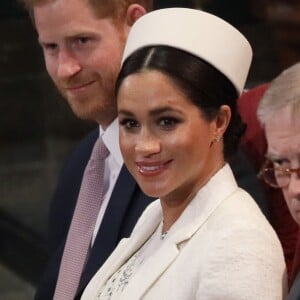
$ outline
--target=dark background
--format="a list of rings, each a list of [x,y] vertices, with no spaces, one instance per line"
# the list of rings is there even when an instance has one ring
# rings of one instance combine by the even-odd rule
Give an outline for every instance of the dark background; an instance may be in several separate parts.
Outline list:
[[[0,184],[0,280],[5,286],[0,287],[0,299],[25,299],[30,296],[12,296],[8,282],[12,283],[13,277],[3,277],[1,270],[11,272],[23,284],[12,287],[19,292],[28,282],[30,289],[26,295],[31,295],[38,280],[47,257],[45,244],[48,207],[62,163],[76,142],[95,125],[77,120],[54,88],[45,71],[41,50],[36,40],[36,34],[26,13],[16,0],[0,0],[0,7]],[[247,88],[269,81],[283,69],[298,61],[300,56],[300,9],[298,4],[294,5],[290,15],[281,15],[280,10],[281,1],[250,1],[242,0],[188,1],[162,0],[157,3],[157,7],[179,6],[200,7],[225,19],[241,30],[249,40],[254,50],[254,57],[247,83]],[[6,292],[5,297],[1,295],[2,290]],[[286,6],[288,1],[282,1]]]

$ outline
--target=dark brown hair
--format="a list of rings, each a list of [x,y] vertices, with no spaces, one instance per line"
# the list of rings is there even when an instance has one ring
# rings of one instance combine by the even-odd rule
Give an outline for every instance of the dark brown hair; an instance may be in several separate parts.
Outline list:
[[[209,121],[216,117],[222,104],[230,107],[232,116],[228,127],[224,135],[224,156],[227,160],[236,152],[239,141],[246,128],[237,110],[237,101],[238,95],[236,90],[230,80],[219,71],[209,64],[198,57],[186,52],[172,47],[164,46],[153,46],[140,49],[136,51],[125,60],[116,83],[116,94],[122,82],[129,75],[149,70],[157,70],[167,75],[190,100],[193,103],[198,107],[203,117]]]

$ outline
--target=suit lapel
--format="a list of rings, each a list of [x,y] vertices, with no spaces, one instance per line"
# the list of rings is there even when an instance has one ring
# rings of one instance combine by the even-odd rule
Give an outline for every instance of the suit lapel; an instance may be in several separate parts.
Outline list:
[[[112,252],[117,245],[120,238],[119,234],[122,223],[134,192],[137,187],[136,183],[125,166],[123,166],[114,189],[101,224],[101,228],[97,235],[88,261],[80,282],[78,293],[82,292],[82,291],[93,276]]]

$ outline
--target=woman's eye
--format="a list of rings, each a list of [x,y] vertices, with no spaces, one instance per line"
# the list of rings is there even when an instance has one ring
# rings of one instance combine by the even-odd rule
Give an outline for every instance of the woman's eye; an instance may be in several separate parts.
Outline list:
[[[159,125],[167,129],[170,129],[177,125],[180,121],[178,119],[171,117],[173,118],[161,118],[159,121]]]
[[[121,126],[126,128],[129,129],[138,127],[138,122],[132,119],[123,119],[125,120],[120,120],[120,124]]]

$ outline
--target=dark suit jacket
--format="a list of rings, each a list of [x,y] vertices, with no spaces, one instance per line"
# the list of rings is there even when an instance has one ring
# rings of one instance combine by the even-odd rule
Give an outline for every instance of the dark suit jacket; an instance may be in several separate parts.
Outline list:
[[[286,299],[287,300],[300,300],[300,272],[299,272],[292,285],[288,295]]]
[[[49,244],[50,260],[36,294],[35,299],[43,300],[52,299],[54,292],[60,263],[67,234],[71,221],[81,183],[83,172],[88,161],[94,144],[99,135],[99,131],[95,130],[84,139],[76,148],[69,158],[64,167],[60,176],[59,182],[50,208],[49,225]],[[138,218],[144,209],[152,200],[152,199],[142,193],[132,177],[123,165],[102,222],[101,227],[97,236],[81,280],[78,294],[80,294],[93,275],[103,263],[118,243],[121,238],[129,235]]]
[[[83,173],[90,156],[93,146],[99,134],[98,130],[95,130],[80,143],[73,152],[63,168],[50,210],[49,227],[49,245],[50,259],[44,275],[36,293],[35,300],[49,300],[53,298],[60,263],[67,234],[75,206],[81,183]],[[138,218],[146,206],[153,200],[142,193],[132,177],[124,166],[123,166],[110,200],[100,228],[95,240],[90,257],[83,273],[78,291],[77,299],[79,298],[88,282],[114,249],[121,238],[129,236]],[[239,184],[248,190],[264,207],[264,201],[254,173],[254,172],[241,152],[237,157],[235,162],[231,164]]]

